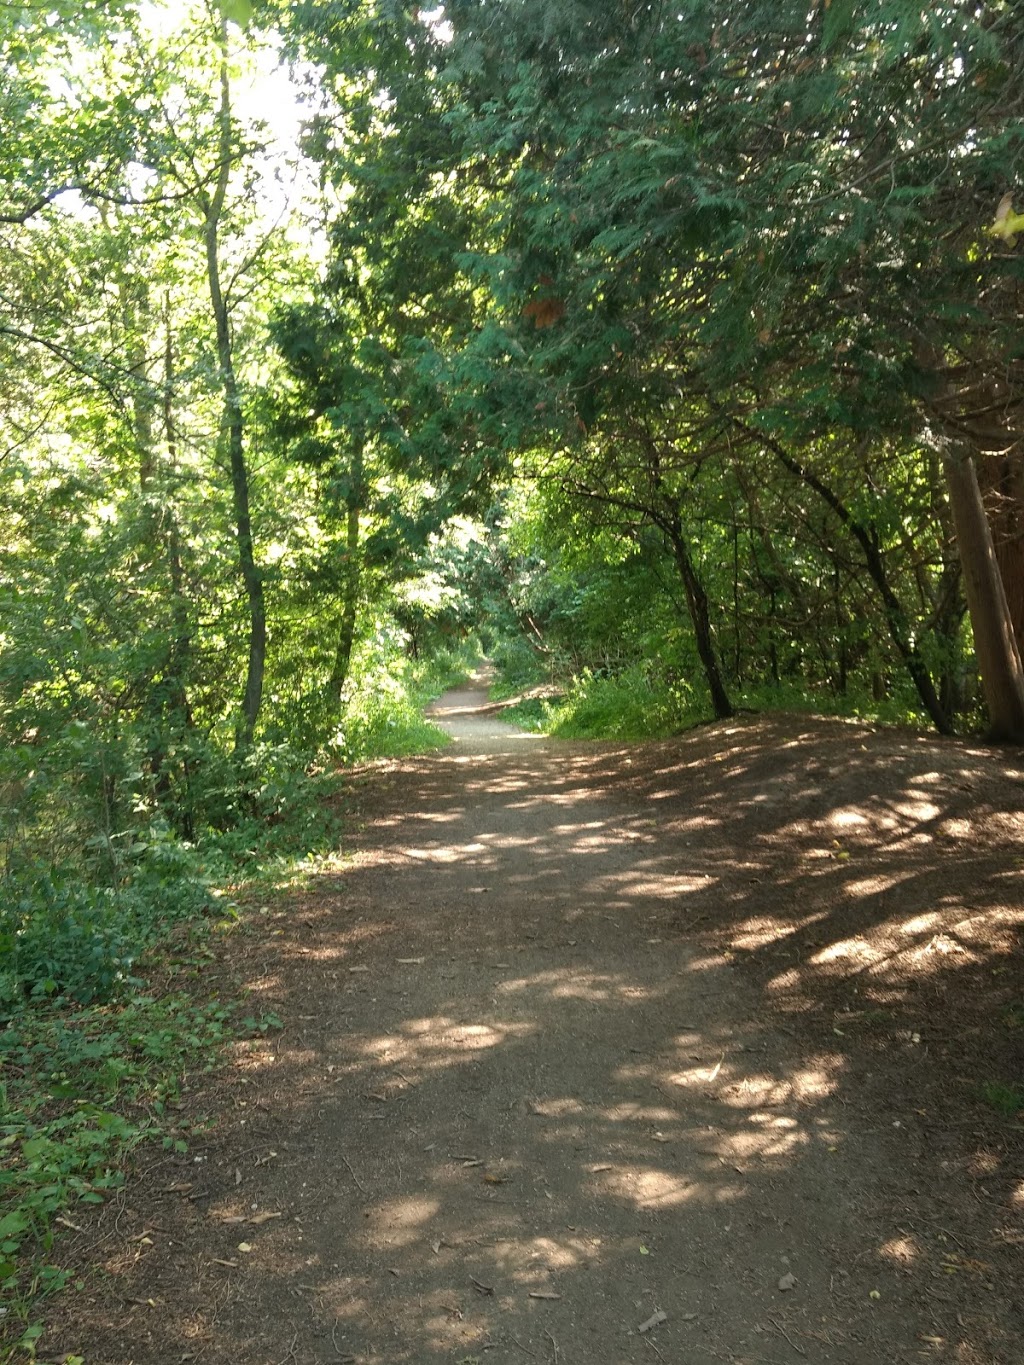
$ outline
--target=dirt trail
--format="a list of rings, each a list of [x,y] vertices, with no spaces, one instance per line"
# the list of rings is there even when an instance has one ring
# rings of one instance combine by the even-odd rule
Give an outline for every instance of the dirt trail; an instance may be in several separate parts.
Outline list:
[[[656,745],[569,745],[535,739],[505,726],[479,689],[449,694],[434,710],[455,741],[441,754],[366,769],[358,785],[361,823],[349,860],[258,922],[238,969],[260,1008],[280,1014],[283,1032],[238,1048],[232,1066],[192,1101],[217,1119],[208,1141],[145,1168],[120,1207],[79,1242],[114,1276],[80,1296],[61,1343],[96,1365],[197,1360],[257,1365],[544,1362],[561,1365],[956,1362],[960,1365],[1021,1365],[1024,1339],[1020,1302],[1024,1201],[1021,1123],[981,1100],[983,1082],[1019,1079],[1024,997],[1018,936],[1021,919],[1022,755],[854,725],[792,718],[719,725]]]

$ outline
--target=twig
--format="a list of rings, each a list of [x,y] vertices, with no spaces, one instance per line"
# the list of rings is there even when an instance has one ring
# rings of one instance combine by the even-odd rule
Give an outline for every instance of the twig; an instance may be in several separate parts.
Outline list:
[[[522,1351],[533,1358],[538,1358],[535,1352],[534,1352],[521,1343],[515,1336],[510,1334],[510,1340]]]
[[[550,1332],[550,1331],[545,1330],[545,1334],[550,1340],[552,1344],[553,1350],[552,1365],[558,1365],[559,1351],[556,1340]]]
[[[342,1159],[349,1171],[358,1189],[365,1194],[368,1194],[369,1192],[359,1179],[354,1170],[351,1164],[343,1154]]]
[[[769,1321],[772,1325],[787,1341],[796,1352],[802,1356],[807,1356],[806,1350],[794,1342],[782,1325],[769,1315],[766,1315]]]
[[[287,1362],[295,1358],[295,1349],[298,1339],[298,1332],[296,1331],[293,1337],[290,1345],[285,1355],[277,1365],[287,1365]]]
[[[924,1215],[916,1214],[915,1219],[925,1222],[958,1245],[964,1252],[968,1249],[960,1238],[934,1220],[928,1218]],[[904,1218],[902,1221],[907,1223],[909,1227],[914,1227],[914,1219]],[[975,1246],[982,1245],[978,1239],[971,1239]]]
[[[665,1358],[659,1349],[649,1337],[644,1337],[645,1344],[653,1350],[658,1355],[661,1360]]]

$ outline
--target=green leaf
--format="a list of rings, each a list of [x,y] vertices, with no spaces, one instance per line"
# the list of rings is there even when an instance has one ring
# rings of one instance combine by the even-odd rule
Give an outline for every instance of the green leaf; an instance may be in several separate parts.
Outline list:
[[[28,1219],[21,1212],[13,1211],[4,1216],[0,1221],[0,1238],[6,1238],[18,1235],[26,1231],[29,1225]]]
[[[246,27],[252,18],[253,10],[251,0],[218,0],[220,9],[225,18],[241,27]]]

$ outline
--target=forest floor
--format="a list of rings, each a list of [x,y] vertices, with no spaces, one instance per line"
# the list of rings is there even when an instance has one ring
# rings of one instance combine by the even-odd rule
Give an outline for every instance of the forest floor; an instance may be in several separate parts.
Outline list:
[[[299,1365],[558,1364],[902,1365],[906,1362],[1019,1365],[1024,1358],[1024,1121],[1024,1067],[1024,754],[859,724],[797,717],[745,718],[648,745],[557,743],[512,730],[479,688],[447,695],[434,708],[455,743],[427,757],[373,764],[354,777],[350,839],[334,865],[257,913],[230,943],[222,970],[284,1029],[234,1046],[226,1067],[191,1086],[187,1108],[212,1120],[187,1154],[141,1153],[125,1191],[61,1244],[66,1264],[92,1267],[82,1290],[57,1299],[43,1357],[80,1352],[90,1365]]]

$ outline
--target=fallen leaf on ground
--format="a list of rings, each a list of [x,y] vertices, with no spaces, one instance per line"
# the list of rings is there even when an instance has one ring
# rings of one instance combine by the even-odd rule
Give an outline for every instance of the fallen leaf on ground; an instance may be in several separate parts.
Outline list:
[[[243,1253],[251,1253],[253,1249],[252,1245],[246,1242],[242,1242],[237,1245],[237,1250]]]
[[[425,957],[419,957],[415,958],[401,958],[396,960],[397,963],[403,965],[420,965],[426,962]]]
[[[795,1275],[791,1272],[788,1272],[780,1278],[778,1282],[778,1290],[785,1292],[793,1290],[797,1282]]]
[[[637,1331],[642,1334],[667,1321],[668,1317],[667,1313],[661,1310],[657,1310],[654,1314],[637,1328]]]
[[[278,1219],[284,1216],[282,1212],[268,1212],[257,1213],[246,1220],[248,1224],[255,1226],[260,1226],[272,1220]]]
[[[161,1193],[188,1193],[194,1188],[194,1184],[190,1182],[177,1182],[163,1188]]]
[[[529,1291],[529,1297],[534,1299],[551,1300],[561,1300],[562,1294],[552,1291],[540,1290]]]

